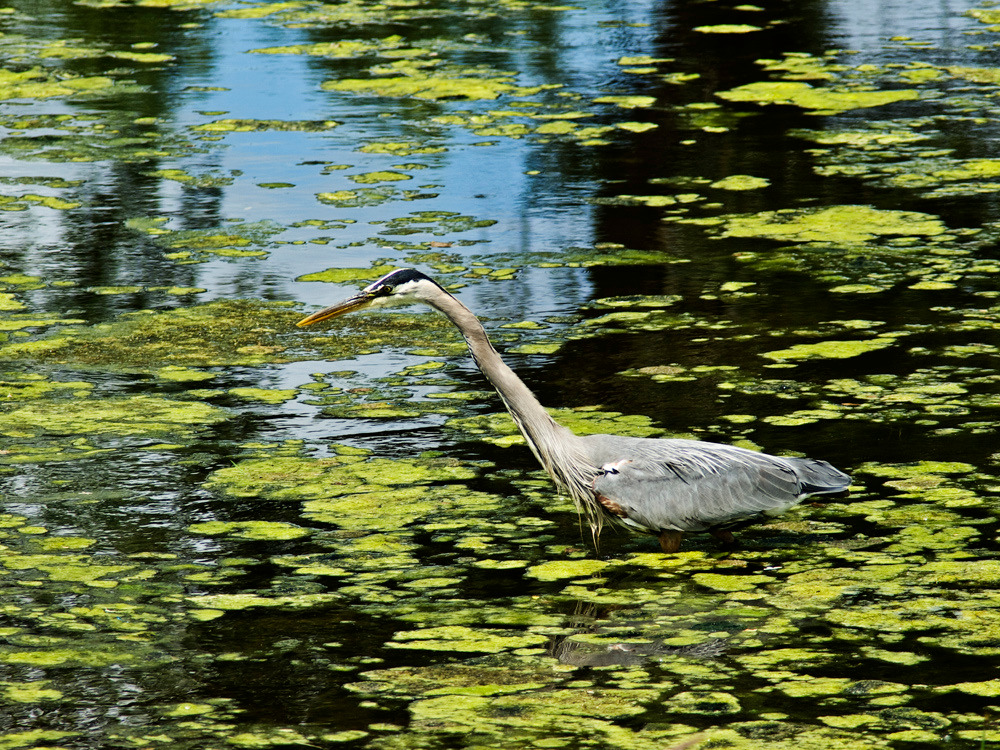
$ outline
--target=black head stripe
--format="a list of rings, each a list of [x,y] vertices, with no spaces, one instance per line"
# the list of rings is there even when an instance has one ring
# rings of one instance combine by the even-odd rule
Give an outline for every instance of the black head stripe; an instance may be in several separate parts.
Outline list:
[[[392,272],[382,279],[383,283],[394,287],[411,281],[426,280],[430,281],[429,278],[417,270],[409,268],[403,268]]]

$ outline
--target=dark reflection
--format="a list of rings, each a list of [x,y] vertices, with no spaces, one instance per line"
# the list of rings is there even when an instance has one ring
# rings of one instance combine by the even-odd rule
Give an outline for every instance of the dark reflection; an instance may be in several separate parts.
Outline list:
[[[178,138],[171,124],[179,81],[172,63],[130,65],[104,52],[130,52],[138,41],[143,49],[183,57],[192,74],[199,59],[210,60],[210,39],[183,27],[188,14],[122,5],[112,11],[73,3],[18,2],[17,13],[0,18],[0,27],[14,39],[23,36],[25,46],[61,43],[64,39],[95,54],[53,58],[52,68],[67,76],[111,76],[127,93],[112,92],[108,97],[67,103],[72,118],[67,125],[54,118],[52,128],[39,134],[20,125],[6,137],[22,151],[32,149],[44,159],[32,164],[37,173],[81,182],[79,186],[65,191],[62,197],[82,204],[81,208],[59,212],[34,243],[24,244],[22,232],[5,233],[9,246],[0,241],[0,257],[14,267],[29,269],[49,281],[72,281],[73,287],[40,289],[30,295],[33,308],[84,313],[89,321],[105,320],[125,311],[178,303],[178,299],[144,291],[130,296],[93,294],[88,287],[123,286],[196,286],[196,272],[164,257],[164,250],[124,224],[128,219],[158,215],[166,209],[159,191],[165,180],[153,174],[165,162],[151,154],[161,151],[175,156],[190,153],[191,145]],[[197,212],[184,211],[200,217],[199,229],[218,224],[218,210],[209,208],[222,198],[218,191],[187,189],[188,202],[198,205]],[[63,108],[44,99],[31,104],[26,117],[53,117]],[[17,124],[17,114],[6,121]]]
[[[568,639],[553,644],[551,651],[553,656],[561,662],[569,665],[586,667],[637,666],[669,656],[703,659],[714,659],[724,655],[730,650],[730,643],[725,639],[714,638],[696,645],[679,647],[671,647],[657,641],[637,643],[616,643],[601,649],[581,642]]]
[[[640,642],[629,642],[626,635],[622,641],[604,646],[573,639],[576,634],[599,635],[610,632],[619,632],[630,624],[627,619],[616,617],[613,623],[607,620],[614,612],[591,604],[577,603],[573,613],[568,619],[567,625],[579,628],[573,635],[553,637],[548,649],[550,654],[564,664],[583,667],[635,666],[658,661],[668,656],[710,660],[724,656],[739,645],[739,635],[729,638],[709,638],[699,643],[677,647],[667,645],[660,640],[645,639]],[[642,624],[636,622],[636,632],[641,632]],[[717,623],[713,623],[713,629],[724,629]]]

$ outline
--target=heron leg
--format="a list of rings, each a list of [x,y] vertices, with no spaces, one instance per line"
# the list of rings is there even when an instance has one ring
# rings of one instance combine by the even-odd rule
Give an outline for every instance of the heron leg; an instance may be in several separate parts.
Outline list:
[[[666,553],[674,553],[680,550],[683,532],[676,530],[665,530],[658,533],[658,538],[662,551]]]
[[[709,532],[712,536],[726,544],[734,544],[736,540],[732,532],[724,529],[714,529]]]

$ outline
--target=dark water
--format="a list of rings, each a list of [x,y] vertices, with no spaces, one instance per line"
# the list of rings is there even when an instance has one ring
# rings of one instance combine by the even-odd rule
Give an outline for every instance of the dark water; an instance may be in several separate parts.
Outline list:
[[[569,5],[417,1],[393,3],[15,2],[0,18],[0,357],[0,545],[0,747],[622,747],[979,747],[996,741],[1000,612],[996,605],[1000,311],[996,153],[999,20],[970,3],[588,3]],[[567,501],[558,498],[524,447],[497,440],[499,407],[452,331],[431,315],[367,317],[315,332],[294,329],[296,317],[378,277],[382,266],[416,266],[457,290],[539,398],[581,429],[641,435],[680,435],[823,457],[855,475],[853,498],[805,507],[747,535],[733,553],[694,537],[678,556],[660,556],[653,540],[608,529],[595,551]],[[299,277],[337,268],[330,284]],[[421,84],[401,92],[385,88],[394,79]],[[753,86],[792,83],[778,95]],[[871,107],[851,97],[889,95]]]

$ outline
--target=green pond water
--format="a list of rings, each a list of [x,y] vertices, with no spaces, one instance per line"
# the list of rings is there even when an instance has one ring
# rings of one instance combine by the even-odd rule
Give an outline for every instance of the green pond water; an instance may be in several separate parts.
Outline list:
[[[1000,10],[987,3],[628,3],[441,0],[234,2],[223,0],[44,0],[0,6],[0,748],[324,748],[919,749],[1000,747],[1000,677],[1000,156]],[[678,554],[662,555],[654,539],[606,528],[596,546],[568,500],[555,493],[447,321],[421,309],[359,315],[301,331],[294,321],[401,265],[430,273],[481,316],[498,347],[559,420],[581,433],[692,437],[827,459],[854,476],[852,495],[803,505],[770,524],[745,530],[735,551],[694,535]]]

